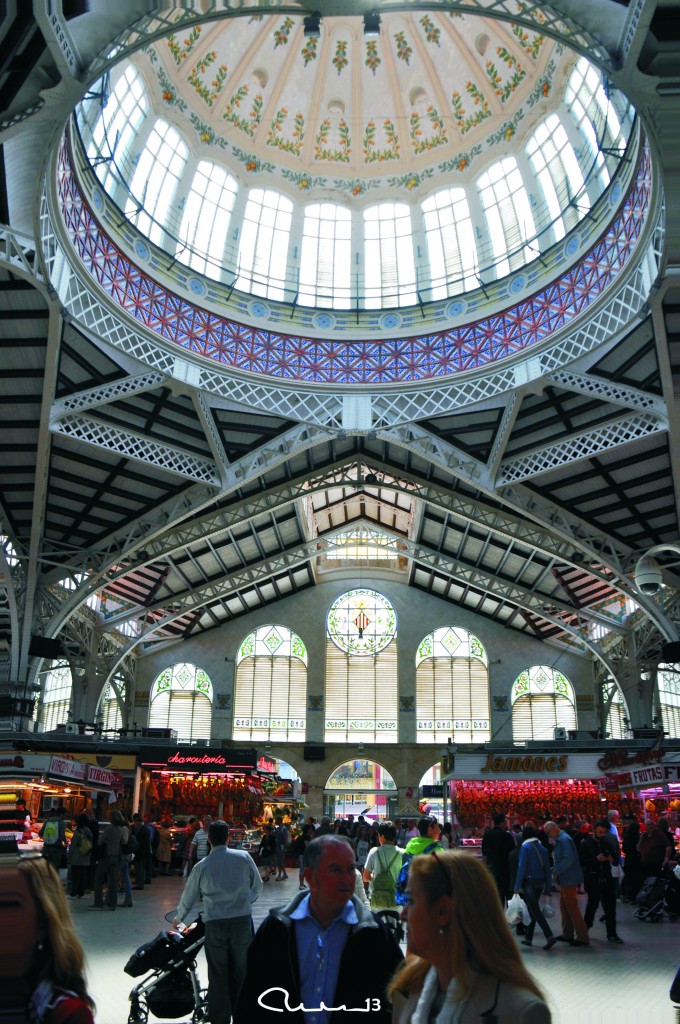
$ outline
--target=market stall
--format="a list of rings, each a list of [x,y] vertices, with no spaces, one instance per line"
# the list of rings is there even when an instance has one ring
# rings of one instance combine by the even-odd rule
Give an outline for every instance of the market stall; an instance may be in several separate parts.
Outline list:
[[[624,794],[607,792],[601,782],[602,770],[597,766],[602,752],[566,752],[562,750],[530,751],[514,749],[510,751],[457,753],[454,769],[443,778],[449,792],[453,814],[463,830],[473,837],[479,836],[497,811],[506,813],[510,824],[531,820],[536,823],[566,815],[572,820],[583,819],[591,822],[611,808],[618,808],[623,818],[631,811]]]
[[[140,812],[156,820],[184,818],[209,814],[214,818],[221,818],[236,825],[248,825],[261,820],[263,808],[263,787],[257,768],[257,753],[254,749],[244,750],[223,750],[219,748],[149,746],[140,751],[141,772],[139,802]]]

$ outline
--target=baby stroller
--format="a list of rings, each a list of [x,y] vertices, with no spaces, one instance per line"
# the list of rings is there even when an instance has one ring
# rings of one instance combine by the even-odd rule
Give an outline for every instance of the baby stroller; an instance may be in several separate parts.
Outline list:
[[[680,911],[680,901],[678,887],[678,883],[672,874],[664,873],[661,877],[652,876],[645,879],[635,901],[639,905],[632,916],[640,920],[655,923],[660,921],[665,917],[672,921],[676,920]]]
[[[124,971],[132,977],[148,976],[131,991],[128,1024],[146,1024],[150,1013],[155,1017],[176,1019],[190,1014],[191,1024],[201,1024],[207,1017],[207,989],[202,989],[196,967],[196,956],[205,943],[205,925],[200,917],[182,933],[173,930],[160,932],[154,939],[138,948],[125,965]]]

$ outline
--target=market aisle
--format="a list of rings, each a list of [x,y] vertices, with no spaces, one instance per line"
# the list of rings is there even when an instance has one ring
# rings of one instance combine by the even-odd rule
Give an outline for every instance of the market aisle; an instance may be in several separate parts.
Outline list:
[[[540,946],[522,949],[526,962],[547,993],[552,1010],[554,1024],[599,1024],[610,1020],[620,1024],[643,1024],[646,1020],[659,1024],[672,1024],[674,1017],[668,994],[671,981],[680,962],[680,923],[646,924],[632,920],[632,906],[618,904],[619,932],[625,944],[621,946],[608,945],[605,938],[604,925],[597,923],[592,933],[593,945],[588,949],[573,949],[560,943],[548,954]],[[133,951],[168,926],[163,915],[176,907],[183,883],[179,877],[158,877],[143,892],[133,892],[133,909],[119,909],[113,914],[88,912],[89,898],[70,902],[77,928],[87,954],[90,989],[97,1003],[96,1024],[126,1024],[128,1009],[128,995],[136,980],[126,976],[122,968]],[[262,897],[254,906],[255,925],[259,923],[271,907],[290,899],[298,890],[297,872],[290,872],[290,878],[282,883],[271,882],[264,886]],[[199,970],[204,984],[207,976],[204,958],[201,953]]]

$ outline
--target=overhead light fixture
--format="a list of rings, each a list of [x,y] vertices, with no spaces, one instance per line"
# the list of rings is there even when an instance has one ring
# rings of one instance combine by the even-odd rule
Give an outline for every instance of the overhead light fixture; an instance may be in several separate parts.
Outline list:
[[[313,14],[305,16],[303,22],[303,33],[306,38],[320,38],[321,15],[317,13],[313,13]]]
[[[365,39],[377,39],[380,35],[381,18],[379,13],[375,12],[364,13],[364,35]]]

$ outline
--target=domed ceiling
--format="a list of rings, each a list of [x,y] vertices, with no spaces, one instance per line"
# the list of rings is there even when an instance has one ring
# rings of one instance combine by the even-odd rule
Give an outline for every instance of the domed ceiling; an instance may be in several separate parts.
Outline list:
[[[244,172],[271,175],[301,191],[329,188],[354,196],[380,188],[416,190],[441,174],[463,171],[491,148],[511,141],[522,121],[523,134],[546,110],[546,101],[573,63],[576,55],[540,33],[540,15],[534,32],[516,24],[460,14],[417,11],[383,15],[378,37],[367,38],[361,17],[332,17],[321,19],[319,37],[306,36],[303,17],[256,14],[185,28],[137,54],[133,59],[150,87],[155,77],[160,102],[186,139],[221,151],[220,157],[242,177]]]

